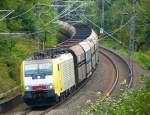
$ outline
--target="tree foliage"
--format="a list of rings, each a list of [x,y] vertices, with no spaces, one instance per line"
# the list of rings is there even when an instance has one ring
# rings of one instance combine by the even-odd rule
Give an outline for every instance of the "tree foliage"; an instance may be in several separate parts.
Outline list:
[[[112,32],[125,24],[127,25],[121,29],[121,30],[114,34],[113,35],[118,39],[123,42],[128,46],[129,45],[130,33],[130,25],[131,23],[126,24],[131,18],[132,7],[131,0],[112,0],[108,3],[109,0],[107,0],[107,2],[105,0],[105,19],[104,30],[110,33],[112,33]],[[149,6],[150,2],[149,0],[145,0],[141,1],[142,0],[137,0],[135,8],[136,12],[136,50],[148,50],[150,47],[150,37],[149,39],[150,31],[150,20],[149,22],[150,16],[150,10],[148,4]],[[91,19],[97,25],[101,27],[102,17],[102,0],[96,0],[96,4],[89,8],[91,10],[88,10],[89,14],[94,8],[96,11],[91,13],[95,15],[94,16],[93,18],[88,18]],[[98,33],[100,29],[94,26],[97,30]],[[90,1],[92,0],[87,0]],[[94,24],[92,24],[90,23],[92,25]],[[87,22],[89,23],[88,21]]]
[[[0,35],[0,81],[3,77],[2,83],[1,81],[0,84],[9,84],[5,82],[12,81],[10,84],[12,83],[14,87],[14,84],[19,84],[19,68],[22,61],[23,60],[28,57],[32,55],[32,54],[37,48],[37,40],[36,36],[38,35],[40,40],[43,41],[45,40],[46,44],[46,47],[52,46],[56,44],[57,42],[56,36],[59,28],[56,24],[50,23],[49,22],[56,16],[56,12],[54,11],[53,7],[49,7],[50,4],[51,6],[52,0],[0,0],[0,10],[15,10],[9,15],[3,19],[4,16],[5,16],[10,12],[0,12],[0,19],[4,20],[0,20],[0,33],[12,33],[10,32],[15,33],[15,32],[26,33],[30,35],[19,36],[21,35]],[[37,12],[36,8],[37,3],[40,5],[39,12],[40,15],[39,20],[36,14]],[[12,87],[12,85],[8,85],[5,90],[7,90]],[[1,88],[0,88],[1,91],[3,89]],[[37,32],[37,28],[39,28],[38,30]]]
[[[123,94],[116,98],[105,97],[101,97],[96,103],[91,106],[88,112],[85,112],[82,114],[87,115],[95,114],[98,115],[149,115],[150,113],[149,109],[150,107],[149,101],[150,99],[150,94],[149,89],[150,91],[150,86],[149,84],[150,78],[144,78],[143,81],[143,86],[140,88],[136,90],[127,90],[127,88]]]

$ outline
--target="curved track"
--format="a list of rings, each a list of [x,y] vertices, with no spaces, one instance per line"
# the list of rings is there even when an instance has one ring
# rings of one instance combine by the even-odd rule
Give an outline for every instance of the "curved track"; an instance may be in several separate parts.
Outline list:
[[[108,56],[108,55],[101,51],[98,52],[100,53],[106,57],[110,62],[110,64],[111,62],[115,71],[114,79],[114,83],[113,81],[111,86],[110,87],[110,89],[109,87],[107,91],[102,91],[105,92],[105,95],[108,96],[112,93],[116,86],[118,82],[119,77],[119,73],[118,68],[115,64],[111,58],[111,57]]]
[[[115,95],[120,93],[120,87],[121,89],[126,88],[119,83],[121,83],[125,80],[129,82],[127,83],[130,83],[130,79],[128,79],[128,75],[129,69],[127,64],[124,59],[123,59],[119,56],[113,52],[109,50],[99,46],[99,50],[100,60],[97,69],[94,73],[92,77],[85,82],[84,83],[81,87],[68,97],[64,100],[54,106],[47,108],[41,108],[31,109],[27,107],[22,110],[21,109],[19,114],[24,115],[38,115],[53,114],[51,115],[58,114],[63,114],[67,115],[72,114],[76,114],[76,111],[80,111],[80,109],[88,104],[88,100],[90,103],[90,100],[95,101],[96,98],[102,94],[103,95]],[[107,71],[109,68],[109,72]]]
[[[121,91],[119,90],[124,90],[126,87],[131,88],[132,86],[133,79],[131,75],[130,77],[132,71],[131,70],[131,69],[126,61],[120,56],[114,52],[106,48],[99,46],[101,52],[105,53],[106,54],[112,59],[118,70],[118,77],[119,75],[118,79],[118,83],[116,83],[116,88],[114,90],[112,95],[116,95]]]
[[[99,46],[99,49],[100,61],[96,71],[95,72],[91,78],[84,82],[84,84],[76,91],[64,100],[54,106],[47,108],[41,109],[43,110],[38,110],[30,109],[23,112],[22,115],[29,114],[27,115],[32,115],[37,114],[35,115],[56,114],[63,114],[67,115],[71,114],[75,114],[77,113],[74,111],[79,111],[77,107],[81,105],[83,105],[82,107],[86,106],[89,99],[89,98],[86,97],[91,97],[90,100],[95,100],[96,96],[92,96],[97,94],[102,95],[107,95],[107,96],[111,95],[115,95],[120,93],[120,88],[125,88],[125,86],[123,86],[119,83],[121,83],[125,80],[129,82],[127,83],[130,83],[130,81],[128,78],[128,74],[130,70],[127,64],[124,59],[120,57],[120,56],[109,50]],[[102,73],[103,69],[109,69],[109,73],[107,70],[105,73]],[[75,101],[78,101],[78,103],[73,102]],[[102,78],[103,75],[106,78]],[[80,98],[86,98],[85,100]],[[83,93],[84,91],[84,95],[83,97]],[[108,67],[103,67],[106,66]],[[85,102],[84,104],[82,103]]]

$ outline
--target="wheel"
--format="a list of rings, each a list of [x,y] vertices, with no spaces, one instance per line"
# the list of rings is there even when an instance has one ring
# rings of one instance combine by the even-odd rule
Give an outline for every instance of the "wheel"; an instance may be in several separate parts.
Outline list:
[[[60,97],[58,96],[56,96],[55,101],[56,99],[56,103],[58,103],[60,101]]]

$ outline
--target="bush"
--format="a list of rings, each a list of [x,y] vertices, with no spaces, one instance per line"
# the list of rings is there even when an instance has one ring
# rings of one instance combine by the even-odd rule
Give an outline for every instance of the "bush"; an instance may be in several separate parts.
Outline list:
[[[149,115],[150,113],[149,109],[150,107],[150,103],[149,105],[150,99],[150,88],[149,84],[150,78],[145,78],[144,80],[144,84],[140,89],[136,90],[127,90],[120,96],[116,98],[105,97],[101,97],[95,104],[91,106],[89,111],[82,114],[91,115],[89,114],[104,115]]]
[[[2,39],[1,37],[0,46],[1,46],[0,49],[0,63],[2,63],[6,65],[3,67],[7,68],[4,73],[7,72],[7,76],[8,78],[12,80],[16,83],[17,83],[16,85],[20,83],[19,80],[20,82],[19,73],[19,68],[22,61],[23,60],[28,57],[32,55],[33,51],[35,51],[36,47],[35,41],[34,41],[30,39],[25,39],[20,37],[19,39],[17,38],[13,38],[10,36],[9,35],[9,39],[4,39],[6,38]],[[3,72],[1,72],[1,76],[6,76],[6,74],[3,74]],[[5,79],[2,80],[5,82]]]

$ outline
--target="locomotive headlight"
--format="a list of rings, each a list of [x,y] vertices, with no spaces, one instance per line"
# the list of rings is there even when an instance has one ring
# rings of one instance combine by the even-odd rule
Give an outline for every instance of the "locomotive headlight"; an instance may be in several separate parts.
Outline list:
[[[54,86],[50,85],[50,89],[54,88],[52,87]]]
[[[49,86],[50,89],[53,89],[53,85],[51,83]]]
[[[29,86],[26,86],[26,90],[29,90],[30,89]]]
[[[28,91],[31,90],[31,86],[26,86],[26,90]]]

